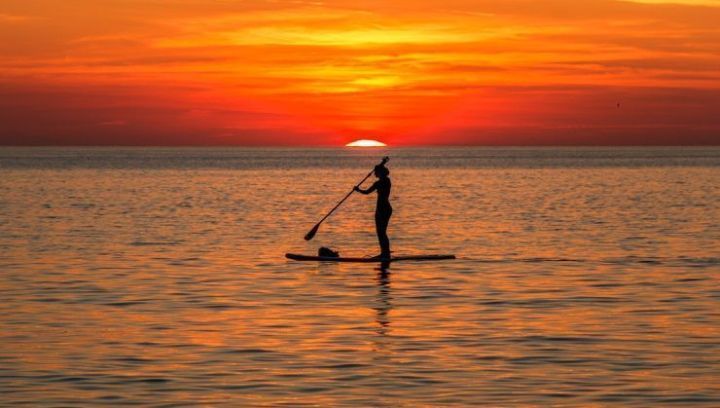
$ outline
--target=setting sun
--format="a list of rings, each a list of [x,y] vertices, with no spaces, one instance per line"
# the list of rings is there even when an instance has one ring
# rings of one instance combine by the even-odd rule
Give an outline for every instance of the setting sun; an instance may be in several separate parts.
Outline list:
[[[362,139],[360,139],[347,144],[345,145],[348,147],[383,147],[387,146],[385,143],[374,140]]]

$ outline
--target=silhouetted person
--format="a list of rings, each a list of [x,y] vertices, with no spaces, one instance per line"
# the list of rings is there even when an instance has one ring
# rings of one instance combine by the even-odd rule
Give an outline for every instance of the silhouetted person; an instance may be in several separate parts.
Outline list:
[[[374,170],[374,174],[378,179],[369,189],[364,190],[356,186],[354,190],[367,195],[377,190],[377,203],[375,215],[376,232],[378,237],[381,252],[378,258],[383,259],[390,259],[391,255],[390,246],[390,242],[387,233],[387,229],[392,212],[392,208],[389,201],[389,197],[391,189],[391,182],[388,176],[390,172],[384,165],[377,165]]]

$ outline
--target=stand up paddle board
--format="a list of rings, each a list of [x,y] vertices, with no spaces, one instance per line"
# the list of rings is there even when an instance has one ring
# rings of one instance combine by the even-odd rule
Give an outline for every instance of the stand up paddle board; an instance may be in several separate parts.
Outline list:
[[[428,261],[447,260],[456,259],[455,255],[424,255],[402,256],[392,256],[389,260],[383,259],[364,257],[338,257],[316,256],[303,255],[287,253],[286,258],[297,261],[307,261],[330,262],[343,262],[366,263],[391,262],[404,261]]]

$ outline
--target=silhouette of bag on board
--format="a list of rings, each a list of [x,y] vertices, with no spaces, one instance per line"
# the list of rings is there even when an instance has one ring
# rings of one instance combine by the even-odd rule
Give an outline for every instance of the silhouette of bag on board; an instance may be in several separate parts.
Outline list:
[[[332,257],[336,258],[340,256],[339,252],[338,252],[326,247],[320,247],[318,251],[318,256],[325,257]]]

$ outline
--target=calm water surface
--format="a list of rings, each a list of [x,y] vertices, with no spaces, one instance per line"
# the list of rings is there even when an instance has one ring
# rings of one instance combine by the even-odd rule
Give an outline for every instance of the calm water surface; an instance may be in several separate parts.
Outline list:
[[[456,253],[458,261],[394,264],[385,274],[370,264],[314,264],[285,261],[284,252],[314,253],[321,244],[353,257],[378,253],[373,230],[374,197],[353,196],[308,244],[301,237],[386,151],[270,149],[0,149],[0,406],[144,405],[149,406],[537,406],[720,407],[720,148],[600,149],[390,149],[394,208],[390,231],[395,254]]]

